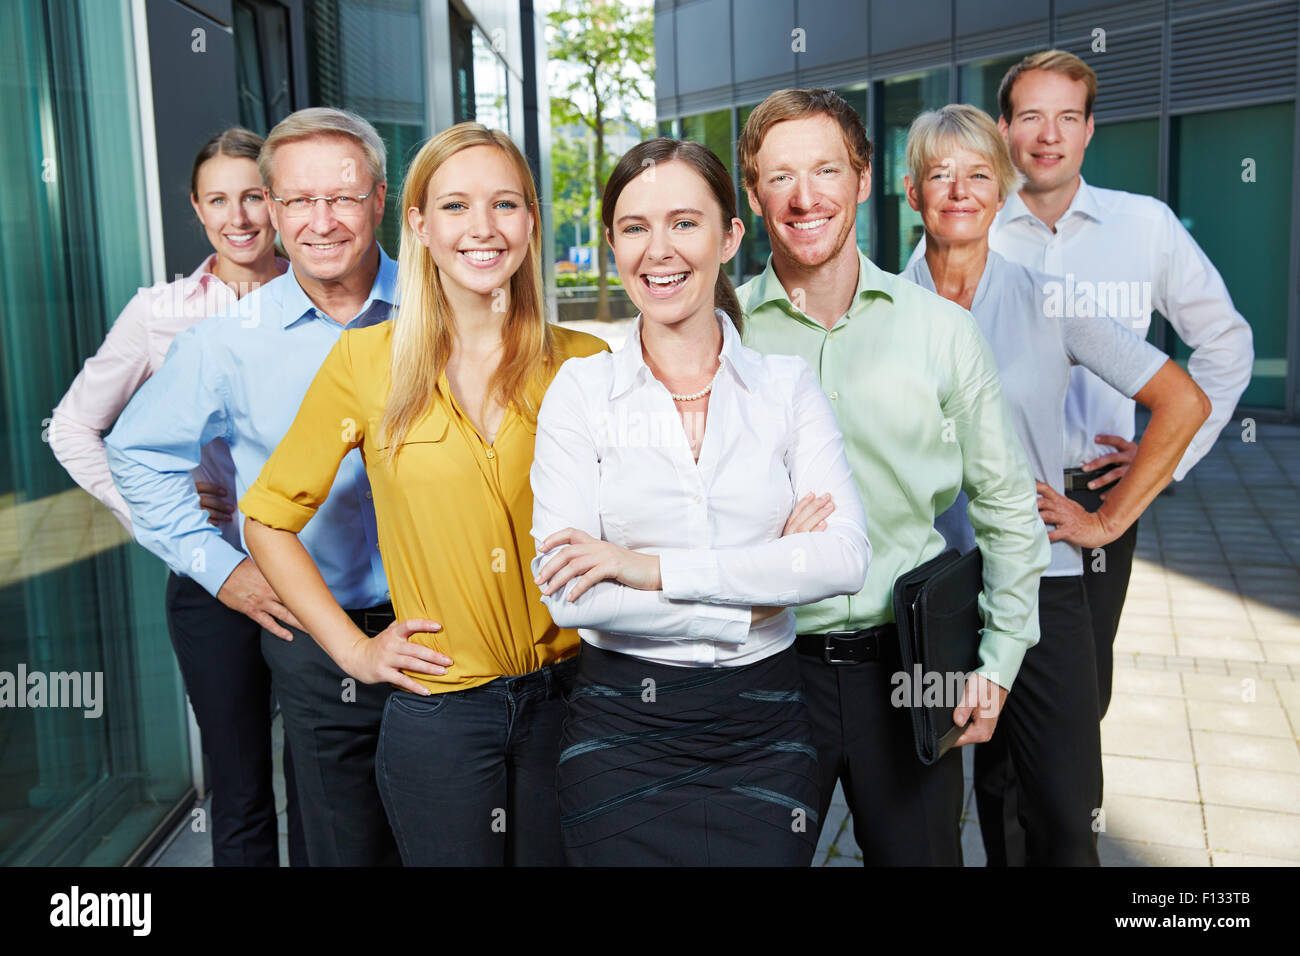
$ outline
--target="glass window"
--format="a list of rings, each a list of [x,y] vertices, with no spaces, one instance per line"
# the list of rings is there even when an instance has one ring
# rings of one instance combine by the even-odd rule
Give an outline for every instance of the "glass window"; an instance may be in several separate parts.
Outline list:
[[[1241,403],[1279,409],[1285,405],[1287,327],[1289,284],[1290,201],[1295,158],[1293,153],[1294,103],[1282,103],[1173,117],[1171,125],[1173,152],[1170,195],[1172,207],[1223,277],[1235,306],[1252,326],[1256,366]],[[1175,347],[1174,356],[1184,360],[1190,351],[1180,340]]]
[[[736,175],[740,199],[739,212],[746,229],[737,258],[737,265],[734,275],[737,283],[741,284],[758,275],[764,270],[771,251],[770,239],[761,216],[756,215],[750,205],[743,186],[741,172],[737,166]],[[737,118],[737,136],[744,127],[756,104],[739,107]]]
[[[858,205],[856,221],[856,238],[858,248],[870,257],[872,253],[871,207],[869,201]],[[867,130],[870,130],[867,106],[869,87],[864,83],[861,87],[852,89],[844,88],[835,90],[857,113]],[[873,164],[876,157],[873,151]]]
[[[290,44],[288,32],[288,12],[282,5],[264,0],[236,0],[233,10],[238,107],[240,124],[264,135],[277,123],[292,111]]]
[[[1002,80],[1008,70],[1023,58],[1023,53],[964,64],[959,67],[959,102],[975,105],[997,120],[1000,113],[997,95]]]
[[[1097,125],[1086,152],[1082,170],[1083,177],[1092,185],[1154,196],[1159,194],[1159,123],[1155,118],[1151,119]]]
[[[906,173],[905,152],[908,132],[915,117],[925,110],[940,108],[948,102],[949,70],[942,68],[918,75],[893,78],[877,84],[879,109],[877,152],[880,158],[879,241],[875,261],[882,269],[897,273],[901,270],[923,234],[920,216],[909,205],[906,198],[903,179]]]
[[[165,567],[129,539],[109,511],[74,484],[47,447],[49,415],[88,356],[98,348],[116,313],[149,276],[149,252],[130,22],[120,5],[87,0],[0,4],[0,53],[6,64],[6,108],[0,115],[0,443],[0,619],[0,695],[6,695],[0,739],[0,863],[8,865],[122,865],[191,791],[187,720],[182,686],[164,621]]]

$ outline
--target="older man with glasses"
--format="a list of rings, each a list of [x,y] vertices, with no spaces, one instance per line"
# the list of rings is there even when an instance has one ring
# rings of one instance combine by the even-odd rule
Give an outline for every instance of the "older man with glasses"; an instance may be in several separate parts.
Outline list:
[[[135,395],[105,443],[114,480],[130,508],[137,539],[174,569],[190,576],[225,604],[263,623],[262,643],[295,767],[309,861],[313,865],[396,865],[400,859],[375,784],[374,757],[388,685],[359,685],[340,670],[279,601],[252,560],[225,542],[202,509],[189,476],[207,442],[223,438],[235,463],[236,500],[248,489],[291,423],[322,361],[344,331],[388,320],[396,293],[396,266],[375,241],[386,192],[384,144],[370,124],[358,116],[335,109],[315,108],[293,113],[270,131],[258,160],[273,219],[293,268],[246,297],[237,309],[203,321],[176,338],[162,367]],[[346,456],[319,518],[300,535],[332,593],[371,637],[395,620],[378,548],[371,490],[358,451]]]

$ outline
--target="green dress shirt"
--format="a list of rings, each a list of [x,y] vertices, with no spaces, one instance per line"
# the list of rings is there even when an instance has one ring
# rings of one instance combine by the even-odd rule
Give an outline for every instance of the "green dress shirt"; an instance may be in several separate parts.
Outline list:
[[[978,601],[982,620],[979,673],[1009,690],[1026,651],[1039,639],[1038,586],[1050,554],[1045,527],[1038,515],[1034,479],[1004,399],[994,358],[969,311],[881,269],[860,252],[859,280],[849,310],[829,331],[793,305],[769,261],[764,272],[736,291],[746,317],[744,343],[760,352],[801,355],[817,373],[843,431],[848,458],[865,510],[873,553],[863,590],[854,595],[835,597],[795,609],[799,634],[865,628],[893,621],[892,588],[897,577],[942,552],[945,542],[933,524],[964,488],[970,499],[968,513],[983,560],[984,588]]]

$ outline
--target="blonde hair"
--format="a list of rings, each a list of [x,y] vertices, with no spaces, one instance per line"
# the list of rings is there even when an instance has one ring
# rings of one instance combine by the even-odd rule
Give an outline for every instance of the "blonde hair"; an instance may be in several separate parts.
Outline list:
[[[1023,178],[1013,163],[1006,143],[993,119],[977,107],[966,104],[952,104],[935,111],[922,112],[911,124],[906,145],[906,167],[918,191],[927,169],[935,165],[935,160],[951,153],[954,146],[965,148],[987,159],[992,167],[998,184],[1000,201],[1019,188]]]
[[[277,148],[288,143],[318,136],[340,136],[350,138],[359,144],[365,156],[367,168],[375,184],[386,182],[386,149],[382,139],[371,124],[361,116],[339,109],[324,107],[313,107],[294,112],[278,123],[268,135],[258,156],[258,168],[264,184],[270,188],[274,156]]]
[[[1086,119],[1092,115],[1097,89],[1097,77],[1095,71],[1077,56],[1062,50],[1052,49],[1028,55],[1010,68],[1001,81],[998,92],[998,104],[1002,119],[1010,124],[1013,114],[1012,92],[1017,81],[1024,73],[1034,70],[1043,70],[1060,74],[1076,81],[1084,81],[1086,90],[1084,115]]]
[[[779,122],[824,114],[835,120],[840,127],[854,173],[859,174],[871,163],[872,147],[859,114],[835,91],[820,89],[784,89],[773,92],[751,111],[738,140],[737,149],[743,187],[751,190],[758,180],[757,155],[768,130]]]
[[[555,339],[543,311],[540,216],[536,188],[525,157],[505,133],[470,121],[452,126],[428,140],[413,159],[407,171],[402,194],[402,226],[398,264],[398,302],[392,321],[391,383],[379,429],[379,442],[388,444],[391,463],[410,428],[433,404],[437,383],[452,353],[454,316],[444,292],[438,266],[413,229],[405,212],[412,207],[424,211],[431,177],[454,153],[475,146],[492,146],[501,150],[515,167],[522,185],[526,204],[535,219],[526,256],[510,281],[508,307],[502,331],[502,358],[488,383],[488,397],[513,406],[529,423],[536,420],[537,409],[529,390],[544,367],[555,362]]]

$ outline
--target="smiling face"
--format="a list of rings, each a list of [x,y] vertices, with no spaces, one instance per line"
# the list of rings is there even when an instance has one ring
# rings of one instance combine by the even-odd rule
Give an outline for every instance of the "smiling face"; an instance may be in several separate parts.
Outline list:
[[[196,179],[197,194],[191,196],[191,203],[211,245],[220,257],[244,267],[255,267],[263,258],[272,254],[275,233],[255,161],[248,158],[216,154],[201,164]]]
[[[944,242],[964,242],[986,238],[993,219],[1004,203],[999,199],[999,187],[993,164],[989,158],[964,147],[952,143],[942,157],[934,157],[924,171],[919,183],[913,182],[910,175],[904,177],[908,203],[921,214],[928,242],[932,239]]]
[[[715,286],[721,265],[733,258],[744,232],[743,222],[731,218],[729,231],[723,227],[723,210],[703,176],[685,161],[671,160],[652,167],[653,171],[633,176],[618,195],[613,214],[613,228],[607,235],[623,286],[645,321],[671,325],[700,314],[713,315]]]
[[[1084,158],[1085,150],[1094,130],[1093,118],[1085,115],[1088,88],[1083,80],[1074,80],[1062,74],[1046,70],[1028,70],[1017,79],[1011,92],[1012,112],[1010,125],[1001,117],[997,123],[1008,144],[1014,164],[1027,177],[1023,189],[1030,192],[1049,192],[1067,186],[1078,177]]]
[[[870,166],[855,174],[842,131],[834,119],[824,113],[777,123],[768,130],[755,157],[757,172],[754,188],[746,190],[752,209],[763,218],[775,253],[806,268],[821,266],[843,252],[854,232],[858,204],[866,200],[870,192]]]
[[[406,211],[408,223],[437,264],[445,293],[454,298],[459,290],[485,296],[493,295],[497,289],[506,289],[529,251],[529,242],[534,226],[534,216],[527,203],[519,171],[502,149],[485,144],[462,149],[445,160],[429,179],[423,211],[413,206]]]
[[[282,144],[273,153],[269,192],[283,200],[302,197],[370,194],[354,209],[346,212],[320,201],[303,217],[294,216],[279,202],[270,201],[272,220],[278,228],[283,246],[296,269],[318,282],[342,281],[361,267],[375,242],[374,233],[382,218],[386,185],[372,180],[361,145],[348,136],[311,136]]]

